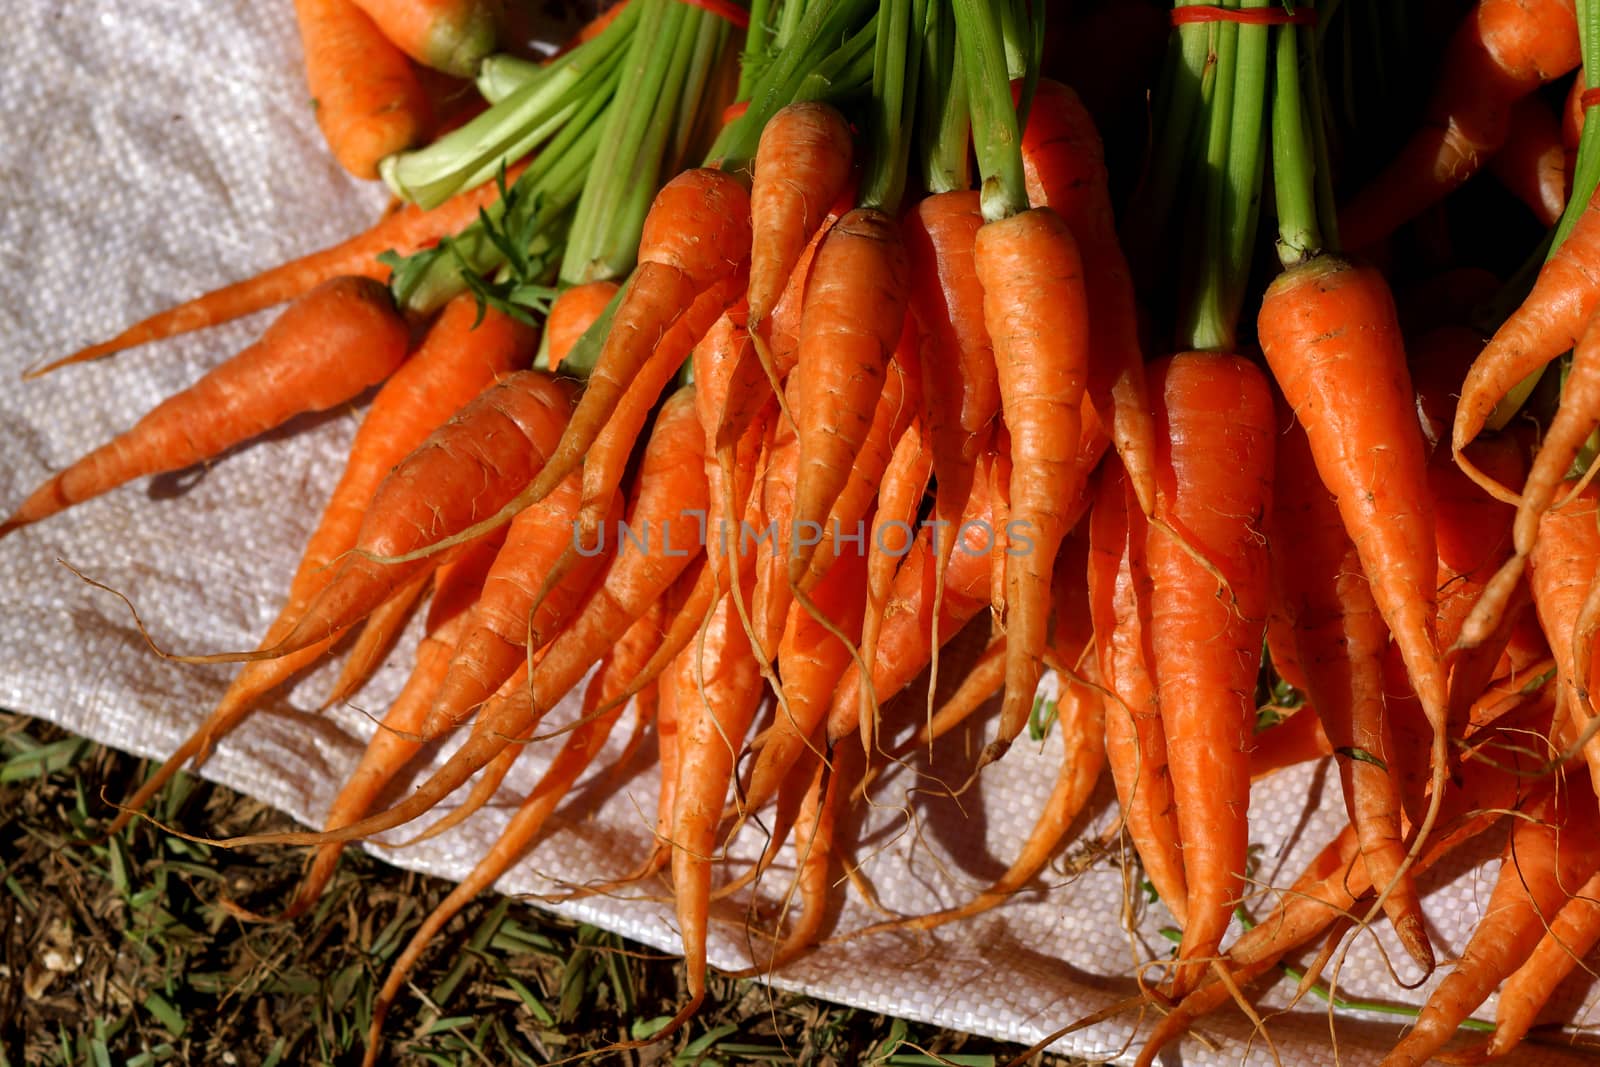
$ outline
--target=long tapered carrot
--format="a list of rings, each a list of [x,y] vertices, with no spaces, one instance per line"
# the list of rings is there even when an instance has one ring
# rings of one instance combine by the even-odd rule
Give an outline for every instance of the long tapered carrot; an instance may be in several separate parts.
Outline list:
[[[320,285],[290,306],[253,344],[150,411],[135,426],[46,480],[0,525],[0,537],[143,476],[179,470],[215,456],[302,413],[324,410],[349,401],[396,370],[408,352],[409,332],[383,285],[366,278],[338,278]]]
[[[263,647],[275,645],[292,630],[334,574],[337,559],[357,544],[368,505],[389,472],[457,411],[525,361],[533,343],[530,331],[515,320],[491,311],[474,330],[477,313],[470,297],[449,303],[416,352],[379,390],[352,442],[348,462],[303,553],[278,616],[263,639]],[[262,696],[317,659],[330,642],[315,642],[299,653],[245,665],[211,715],[129,800],[115,822],[119,828],[187,762],[235,726]]]
[[[228,848],[267,843],[319,845],[333,841],[359,839],[404,824],[432,808],[498,755],[514,738],[530,733],[545,713],[578,684],[586,672],[614,643],[614,638],[658,600],[689,565],[688,556],[645,551],[632,545],[619,545],[599,586],[591,592],[580,612],[556,638],[534,671],[512,675],[526,677],[517,699],[504,702],[497,716],[480,718],[471,736],[429,780],[402,803],[334,832],[247,836],[228,840]],[[633,530],[653,530],[658,539],[665,523],[692,525],[695,512],[705,512],[702,432],[695,417],[691,390],[685,388],[669,399],[659,416],[641,462],[638,486],[626,520]]]
[[[356,178],[377,179],[379,161],[426,138],[431,123],[431,108],[421,83],[402,51],[386,38],[369,16],[351,0],[294,0],[313,113],[336,160]]]
[[[350,646],[337,678],[322,706],[328,708],[341,704],[355,696],[383,664],[398,642],[416,607],[434,577],[430,572],[414,577],[398,588],[368,616]]]
[[[1572,0],[1480,0],[1451,36],[1422,123],[1393,161],[1340,210],[1338,230],[1347,248],[1366,249],[1454,190],[1484,165],[1510,134],[1513,103],[1542,85],[1571,71],[1580,61],[1578,30]]]
[[[392,270],[377,257],[390,249],[405,257],[467,227],[498,195],[496,183],[488,182],[458,194],[431,210],[408,204],[382,218],[368,230],[339,243],[268,269],[249,279],[228,285],[146,318],[113,337],[27,371],[24,378],[38,377],[68,365],[99,359],[147,343],[218,325],[300,297],[320,284],[339,276],[363,276],[386,282]],[[514,182],[526,164],[508,168],[507,182]]]
[[[1030,204],[1050,207],[1061,215],[1078,243],[1084,269],[1084,285],[1089,308],[1090,359],[1087,387],[1102,421],[1108,426],[1142,511],[1151,516],[1155,500],[1154,437],[1132,279],[1117,234],[1101,140],[1092,118],[1072,88],[1052,79],[1040,78],[1033,97],[1021,147]]]
[[[1520,1044],[1560,985],[1581,963],[1600,939],[1600,873],[1596,873],[1576,889],[1555,915],[1537,946],[1522,965],[1502,984],[1498,992],[1495,1030],[1484,1050],[1489,1057],[1505,1056]]]
[[[1529,580],[1538,617],[1558,666],[1559,702],[1567,719],[1579,734],[1588,730],[1594,710],[1587,694],[1591,679],[1581,670],[1574,639],[1579,630],[1584,602],[1595,582],[1596,562],[1600,557],[1600,530],[1595,523],[1600,501],[1591,485],[1569,504],[1545,513],[1530,562]],[[1584,750],[1592,780],[1600,782],[1600,734],[1587,739]]]
[[[482,585],[498,546],[494,538],[487,538],[439,569],[421,640],[413,655],[413,669],[402,689],[390,705],[361,758],[332,802],[323,823],[330,830],[347,825],[366,814],[422,744],[414,734],[450,661],[451,651]],[[343,845],[329,844],[318,849],[295,894],[278,919],[288,919],[304,913],[319,898],[333,874]]]
[[[1409,874],[1401,874],[1407,849],[1402,841],[1399,785],[1389,765],[1395,757],[1395,743],[1384,713],[1384,654],[1390,639],[1355,548],[1344,528],[1335,500],[1319,479],[1305,430],[1285,415],[1277,446],[1277,466],[1270,536],[1278,546],[1296,545],[1292,555],[1280,548],[1273,559],[1274,587],[1291,625],[1297,663],[1303,673],[1307,693],[1336,756],[1346,808],[1361,840],[1363,861],[1374,885],[1396,884],[1385,900],[1385,910],[1405,950],[1428,973],[1435,965],[1416,887]]]
[[[1119,465],[1106,466],[1089,520],[1090,549],[1087,582],[1100,676],[1110,695],[1105,714],[1107,756],[1127,834],[1156,892],[1182,928],[1186,924],[1188,893],[1165,732],[1158,704],[1148,642],[1151,578],[1146,549],[1147,524],[1141,511],[1130,505],[1131,492]]]
[[[779,109],[762,129],[755,156],[750,198],[752,236],[749,292],[750,318],[755,325],[767,320],[808,241],[849,182],[852,158],[852,147],[848,123],[835,107],[818,101],[804,101]]]
[[[885,212],[860,207],[845,215],[830,229],[816,252],[805,294],[797,369],[801,382],[800,401],[795,411],[800,452],[796,478],[794,526],[810,524],[819,530],[847,482],[854,458],[868,434],[891,354],[900,341],[908,295],[908,265],[899,227]],[[797,543],[788,563],[789,580],[798,585],[805,575],[816,546]]]
[[[604,745],[623,709],[621,704],[590,718],[609,695],[622,687],[660,637],[660,604],[637,619],[619,640],[614,651],[586,690],[584,701],[585,715],[495,842],[464,880],[430,913],[394,961],[373,1004],[364,1063],[374,1064],[381,1045],[383,1021],[409,974],[426,949],[451,918],[527,854],[549,818]]]
[[[1042,657],[1047,640],[1051,569],[1066,531],[1065,511],[1082,489],[1083,475],[1072,461],[1080,444],[1082,403],[1088,378],[1089,324],[1083,266],[1076,242],[1064,219],[1049,208],[1035,208],[985,225],[976,236],[974,252],[978,276],[984,291],[984,319],[995,350],[1005,422],[1011,438],[1010,517],[1004,528],[1013,541],[1021,534],[1027,543],[1008,550],[1005,579],[1008,679],[996,737],[984,751],[985,764],[1002,755],[1027,721],[1042,671]]]
[[[1600,303],[1600,281],[1596,281],[1596,264],[1600,262],[1600,193],[1586,205],[1573,229],[1541,269],[1529,295],[1501,325],[1472,366],[1463,384],[1450,440],[1458,462],[1462,462],[1462,450],[1483,431],[1495,409],[1517,384],[1576,344]],[[1515,494],[1480,477],[1474,477],[1489,491],[1515,503]],[[1475,473],[1468,462],[1462,464],[1469,474]]]
[[[484,0],[356,0],[356,4],[371,18],[389,41],[419,63],[451,75],[469,78],[476,75],[479,62],[493,50],[498,35],[494,8]]]
[[[1155,533],[1147,538],[1147,559],[1152,581],[1147,641],[1166,742],[1187,887],[1187,919],[1171,984],[1177,992],[1192,988],[1208,958],[1215,955],[1244,885],[1248,838],[1249,752],[1256,711],[1253,695],[1269,602],[1270,568],[1262,528],[1270,503],[1276,422],[1265,374],[1240,357],[1190,352],[1151,365],[1152,398],[1156,400],[1158,493],[1175,529],[1219,568],[1229,587],[1220,591],[1217,578],[1171,537]]]
[[[1525,961],[1574,887],[1588,880],[1600,866],[1600,837],[1594,817],[1596,795],[1580,778],[1548,795],[1547,803],[1530,807],[1512,829],[1496,883],[1481,920],[1454,968],[1429,996],[1412,1028],[1383,1061],[1384,1067],[1416,1067],[1430,1059],[1455,1033],[1458,1025],[1507,977]]]

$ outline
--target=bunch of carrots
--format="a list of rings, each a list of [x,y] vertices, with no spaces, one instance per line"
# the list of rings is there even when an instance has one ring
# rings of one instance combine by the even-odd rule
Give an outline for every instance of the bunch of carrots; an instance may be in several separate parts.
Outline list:
[[[1095,121],[1069,82],[1050,78],[1044,5],[1026,0],[626,0],[548,62],[492,54],[495,19],[480,3],[297,2],[318,117],[340,162],[408,201],[365,234],[150,318],[37,374],[287,303],[260,340],[31,493],[0,526],[0,538],[137,478],[198,464],[293,417],[376,392],[277,616],[255,649],[162,656],[242,665],[222,701],[120,810],[113,832],[285,683],[331,655],[346,656],[330,704],[351,698],[390,653],[413,607],[429,604],[410,676],[318,831],[212,842],[311,846],[315,856],[294,896],[265,920],[290,920],[315,904],[346,843],[412,824],[464,788],[466,799],[419,833],[441,834],[483,808],[530,745],[556,752],[495,845],[398,958],[373,1014],[369,1062],[409,970],[454,913],[527,855],[632,706],[630,753],[653,749],[661,770],[654,845],[622,884],[668,880],[688,966],[687,998],[659,1041],[691,1019],[705,997],[711,902],[768,875],[785,842],[794,847],[793,908],[760,937],[750,974],[774,974],[825,937],[850,854],[837,829],[891,765],[924,748],[950,782],[985,773],[1027,731],[1061,732],[1061,771],[1024,847],[994,884],[956,908],[873,926],[931,929],[1001,906],[1064,849],[1101,776],[1110,772],[1124,839],[1178,934],[1177,952],[1140,970],[1136,1006],[1160,1011],[1139,1062],[1250,988],[1304,948],[1303,993],[1340,954],[1353,927],[1384,920],[1424,974],[1438,965],[1424,898],[1429,871],[1469,840],[1510,826],[1486,918],[1385,1063],[1425,1063],[1496,989],[1499,1011],[1489,1039],[1449,1052],[1459,1062],[1509,1053],[1600,937],[1600,732],[1588,688],[1600,625],[1600,497],[1589,481],[1600,422],[1600,147],[1580,66],[1600,62],[1600,6],[1593,0],[1464,0],[1428,13],[1453,25],[1416,130],[1374,167],[1355,152],[1361,100],[1334,109],[1328,49],[1380,49],[1383,3],[1176,2],[1138,187],[1114,187]],[[1227,944],[1248,885],[1252,783],[1322,756],[1335,761],[1349,820],[1275,906]],[[1508,281],[1458,271],[1393,295],[1434,220],[1485,166],[1551,231]],[[408,111],[418,64],[475,80],[483,97],[450,133]],[[988,644],[944,702],[893,699],[939,671],[941,648],[974,625]],[[735,878],[718,869],[723,842],[758,816],[771,835],[759,862]],[[425,745],[461,735],[447,763],[396,804],[387,795]],[[336,51],[378,33],[397,58],[356,82]],[[974,761],[931,745],[990,708],[996,722]],[[574,691],[583,715],[556,732],[543,719]],[[1544,88],[1569,100],[1565,133]]]

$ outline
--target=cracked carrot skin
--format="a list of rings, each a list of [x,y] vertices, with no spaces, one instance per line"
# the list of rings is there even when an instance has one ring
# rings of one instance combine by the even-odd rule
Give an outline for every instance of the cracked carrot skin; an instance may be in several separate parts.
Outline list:
[[[1203,974],[1206,960],[1216,955],[1244,886],[1247,855],[1250,758],[1256,710],[1254,693],[1270,600],[1270,563],[1263,528],[1270,509],[1277,421],[1266,375],[1254,364],[1238,356],[1188,352],[1150,366],[1151,395],[1156,404],[1158,506],[1180,536],[1217,567],[1226,586],[1171,535],[1153,531],[1147,536],[1146,551],[1151,581],[1148,643],[1165,738],[1187,887],[1187,919],[1170,988],[1176,996],[1189,991]]]

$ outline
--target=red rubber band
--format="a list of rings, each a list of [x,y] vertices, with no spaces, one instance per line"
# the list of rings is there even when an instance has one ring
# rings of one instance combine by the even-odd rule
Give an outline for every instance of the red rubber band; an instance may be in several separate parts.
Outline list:
[[[697,7],[726,20],[739,29],[748,29],[749,19],[748,11],[729,0],[680,0],[690,6]]]
[[[1171,13],[1171,24],[1177,26],[1224,21],[1256,26],[1303,25],[1315,24],[1316,12],[1309,6],[1301,5],[1292,13],[1276,8],[1239,9],[1208,5],[1194,5],[1174,8]]]
[[[749,101],[738,101],[727,106],[722,113],[722,119],[723,125],[730,125],[735,122],[747,112],[749,105]]]
[[[1580,94],[1579,101],[1580,107],[1585,110],[1600,104],[1600,87],[1586,89]]]

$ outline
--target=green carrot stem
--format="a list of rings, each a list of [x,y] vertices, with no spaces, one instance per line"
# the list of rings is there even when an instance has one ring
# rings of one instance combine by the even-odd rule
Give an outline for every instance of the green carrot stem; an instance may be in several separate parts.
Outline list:
[[[1209,86],[1203,82],[1200,112],[1205,137],[1198,188],[1197,227],[1200,234],[1200,253],[1188,259],[1192,265],[1178,333],[1180,345],[1191,349],[1230,351],[1235,347],[1237,317],[1227,314],[1228,269],[1224,225],[1229,188],[1227,174],[1236,72],[1238,24],[1222,21],[1207,24],[1214,42],[1215,66]]]
[[[1028,209],[1020,146],[1020,132],[1005,61],[998,15],[989,0],[953,0],[958,42],[967,76],[972,128],[980,175],[982,215],[986,221],[996,221]]]
[[[875,12],[873,17],[838,49],[805,75],[793,93],[792,98],[794,102],[818,100],[833,102],[870,90],[875,52],[877,18]]]
[[[1272,151],[1275,201],[1278,219],[1277,251],[1281,265],[1288,269],[1315,256],[1322,248],[1322,236],[1317,215],[1314,148],[1308,141],[1308,123],[1302,97],[1297,27],[1287,25],[1275,28],[1272,116]]]
[[[955,27],[947,6],[935,3],[929,6],[929,20],[924,34],[919,116],[918,142],[922,148],[921,173],[923,184],[931,194],[969,188],[971,179],[969,166],[970,118],[964,66],[955,42]]]
[[[1232,322],[1238,320],[1253,259],[1264,170],[1266,127],[1264,123],[1269,65],[1270,28],[1265,26],[1240,25],[1237,30],[1234,92],[1227,151],[1226,187],[1222,220],[1226,271],[1222,293],[1222,309]],[[1270,7],[1275,0],[1243,0],[1243,9]]]
[[[760,68],[766,59],[773,32],[768,24],[771,0],[752,0],[749,13],[749,20],[744,47],[740,57],[741,71],[735,94],[735,100],[746,100],[752,91]]]
[[[545,68],[536,62],[507,54],[501,53],[484,58],[474,81],[479,93],[491,105],[497,104],[545,73]]]
[[[910,140],[906,135],[910,111],[915,105],[915,88],[920,47],[912,49],[911,30],[914,20],[920,31],[922,0],[881,0],[878,14],[872,84],[872,135],[867,143],[871,146],[858,198],[860,206],[896,213],[903,192]]]

